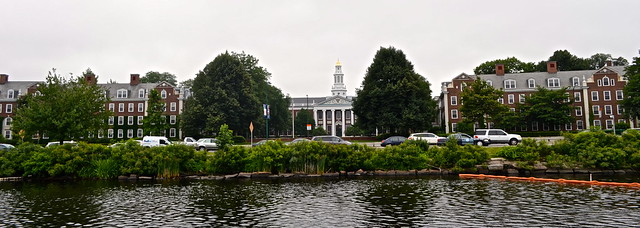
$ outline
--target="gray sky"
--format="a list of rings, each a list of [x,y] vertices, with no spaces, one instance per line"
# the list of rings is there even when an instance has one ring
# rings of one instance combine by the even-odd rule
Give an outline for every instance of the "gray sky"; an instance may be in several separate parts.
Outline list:
[[[623,57],[631,61],[640,48],[640,30],[637,24],[640,20],[640,0],[619,1],[377,1],[151,1],[18,1],[0,0],[0,73],[10,74],[9,80],[44,80],[50,68],[57,68],[59,73],[79,75],[89,67],[98,75],[102,84],[110,79],[120,82],[128,82],[129,74],[136,73],[143,75],[149,71],[169,72],[177,75],[179,82],[191,78],[208,63],[225,51],[245,52],[254,56],[273,74],[271,81],[285,93],[295,97],[330,95],[335,62],[339,59],[342,63],[349,95],[354,96],[378,48],[393,46],[403,51],[414,65],[416,72],[426,77],[431,84],[434,95],[440,93],[440,83],[451,79],[462,72],[473,73],[473,68],[486,61],[513,56],[527,62],[545,60],[556,50],[565,49],[582,58],[601,52]]]

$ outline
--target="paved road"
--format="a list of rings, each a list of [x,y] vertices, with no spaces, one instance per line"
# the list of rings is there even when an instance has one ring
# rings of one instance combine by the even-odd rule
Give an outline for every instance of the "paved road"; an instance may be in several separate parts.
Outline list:
[[[543,141],[550,145],[551,145],[557,141],[563,139],[563,137],[561,136],[556,136],[552,137],[527,137],[524,139],[534,139],[538,141]],[[363,144],[371,147],[382,148],[380,145],[380,142],[356,142],[354,143]],[[491,144],[487,146],[490,147],[499,147],[510,146],[507,144]]]

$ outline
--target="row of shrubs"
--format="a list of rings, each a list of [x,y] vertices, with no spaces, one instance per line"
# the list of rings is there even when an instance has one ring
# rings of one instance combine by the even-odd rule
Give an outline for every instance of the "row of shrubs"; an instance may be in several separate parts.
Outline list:
[[[563,169],[633,169],[640,170],[640,131],[628,131],[620,136],[616,136],[599,130],[586,131],[575,134],[566,133],[563,140],[559,140],[552,145],[530,139],[525,139],[522,143],[515,147],[505,147],[498,151],[495,156],[505,158],[509,160],[517,161],[521,167],[526,168],[533,169],[533,165],[538,161],[545,162],[547,167]]]
[[[132,140],[122,145],[113,148],[101,145],[81,143],[76,146],[66,145],[50,147],[43,147],[29,143],[24,143],[11,150],[0,152],[0,176],[21,176],[45,178],[50,177],[71,177],[107,179],[132,174],[164,178],[189,175],[228,174],[242,172],[268,172],[275,173],[298,172],[317,174],[328,172],[366,170],[415,170],[428,168],[451,169],[459,170],[473,167],[488,160],[488,155],[481,147],[471,146],[461,147],[453,143],[444,147],[430,147],[424,142],[412,142],[397,146],[378,149],[358,144],[348,145],[333,145],[316,142],[305,142],[287,145],[279,141],[270,141],[263,145],[255,147],[233,146],[227,149],[214,152],[201,152],[184,145],[173,145],[162,147],[144,148]]]

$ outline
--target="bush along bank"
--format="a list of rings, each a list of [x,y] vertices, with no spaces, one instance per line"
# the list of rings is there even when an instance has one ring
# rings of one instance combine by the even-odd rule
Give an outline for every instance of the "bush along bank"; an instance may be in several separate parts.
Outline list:
[[[490,156],[486,148],[473,145],[459,146],[452,140],[442,147],[431,146],[421,141],[409,141],[399,146],[377,149],[358,144],[348,145],[333,145],[314,142],[306,142],[287,145],[279,141],[270,141],[263,145],[255,147],[234,146],[214,152],[200,152],[184,145],[174,145],[163,147],[144,148],[132,140],[123,145],[111,148],[102,145],[81,143],[77,146],[65,145],[45,148],[29,143],[24,143],[9,151],[0,151],[0,176],[5,177],[19,176],[37,178],[56,178],[60,177],[110,179],[126,176],[146,176],[152,178],[171,178],[183,176],[234,175],[241,173],[257,173],[263,175],[277,174],[284,175],[324,175],[333,176],[339,173],[352,173],[367,174],[391,172],[412,174],[429,173],[427,170],[436,170],[430,173],[468,173],[501,172],[510,168],[520,173],[539,170],[640,170],[640,134],[636,131],[619,137],[599,131],[566,134],[565,139],[550,145],[532,140],[525,140],[517,146],[502,147]],[[496,159],[489,157],[500,157],[510,161],[507,163],[494,164]]]

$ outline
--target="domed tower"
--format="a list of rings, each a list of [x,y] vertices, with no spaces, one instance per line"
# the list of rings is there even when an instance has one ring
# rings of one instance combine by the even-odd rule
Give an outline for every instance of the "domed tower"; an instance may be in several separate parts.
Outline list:
[[[339,96],[346,97],[347,88],[344,84],[343,80],[344,74],[342,73],[341,64],[339,60],[336,63],[335,68],[334,79],[334,83],[331,90],[332,94],[332,96]]]

